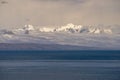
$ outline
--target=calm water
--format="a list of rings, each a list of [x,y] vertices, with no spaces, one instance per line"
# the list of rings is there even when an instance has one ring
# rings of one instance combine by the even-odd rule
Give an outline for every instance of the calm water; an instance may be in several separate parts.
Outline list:
[[[0,80],[120,80],[120,51],[0,51]]]

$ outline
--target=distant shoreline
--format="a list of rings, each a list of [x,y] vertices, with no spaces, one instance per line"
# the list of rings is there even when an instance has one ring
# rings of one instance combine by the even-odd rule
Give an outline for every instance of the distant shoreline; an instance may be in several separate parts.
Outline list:
[[[46,50],[50,51],[48,50],[52,51],[56,50],[54,51],[58,50],[57,51],[61,50],[65,51],[63,50],[72,50],[70,51],[75,50],[77,51],[78,49],[78,51],[81,50],[120,50],[118,49],[114,49],[104,48],[94,47],[80,46],[68,45],[54,44],[41,44],[37,43],[39,44],[35,43],[0,43],[0,51],[3,50],[42,50],[40,51],[44,50],[42,51]]]

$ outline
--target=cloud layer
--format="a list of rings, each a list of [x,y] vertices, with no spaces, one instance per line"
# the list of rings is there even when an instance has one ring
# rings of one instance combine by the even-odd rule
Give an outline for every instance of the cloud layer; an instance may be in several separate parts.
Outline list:
[[[41,25],[61,25],[69,23],[80,24],[87,25],[92,24],[90,25],[102,24],[106,24],[104,25],[111,24],[120,24],[120,15],[119,17],[120,11],[120,0],[5,0],[4,2],[7,2],[4,4],[2,4],[4,0],[0,0],[0,25],[9,26],[18,26],[26,24]]]

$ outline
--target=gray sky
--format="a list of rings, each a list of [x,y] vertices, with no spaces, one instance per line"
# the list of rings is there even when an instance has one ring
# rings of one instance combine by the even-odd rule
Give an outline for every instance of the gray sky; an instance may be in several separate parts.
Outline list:
[[[83,25],[87,25],[91,24],[92,25],[103,24],[107,25],[116,24],[120,24],[120,0],[0,0],[0,25],[7,26],[19,26],[27,24],[40,25],[63,25],[69,23],[79,24]]]

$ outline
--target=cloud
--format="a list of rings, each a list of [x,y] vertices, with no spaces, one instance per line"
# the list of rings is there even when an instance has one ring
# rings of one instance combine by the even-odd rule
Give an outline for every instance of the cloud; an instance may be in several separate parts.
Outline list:
[[[92,24],[90,25],[99,24],[120,24],[120,15],[119,17],[120,11],[120,0],[5,0],[10,4],[6,6],[1,6],[0,9],[0,24],[5,25],[15,25],[13,26],[20,25],[28,24],[39,25],[61,25],[69,23],[80,24],[87,25]]]
[[[4,1],[0,1],[1,4],[7,4],[9,2]]]

